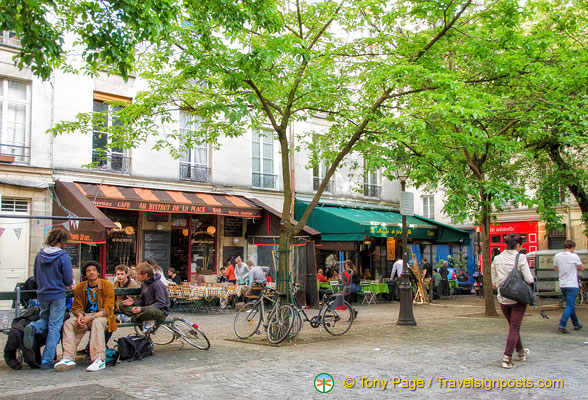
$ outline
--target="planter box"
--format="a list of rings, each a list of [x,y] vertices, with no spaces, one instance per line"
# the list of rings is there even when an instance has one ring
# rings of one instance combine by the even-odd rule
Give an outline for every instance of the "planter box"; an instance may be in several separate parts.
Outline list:
[[[13,163],[15,158],[15,156],[11,155],[0,155],[0,162],[5,163]]]

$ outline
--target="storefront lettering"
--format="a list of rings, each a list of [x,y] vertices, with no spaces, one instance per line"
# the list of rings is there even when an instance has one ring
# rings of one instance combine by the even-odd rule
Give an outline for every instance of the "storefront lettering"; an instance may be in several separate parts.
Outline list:
[[[171,205],[169,204],[153,203],[149,203],[149,210],[152,211],[156,211],[169,212],[171,208]]]
[[[139,203],[138,207],[139,209],[146,210],[147,208],[148,203],[140,202],[142,203]]]
[[[123,208],[127,209],[131,207],[131,203],[130,202],[126,202],[118,201],[117,203],[117,207],[119,208]]]

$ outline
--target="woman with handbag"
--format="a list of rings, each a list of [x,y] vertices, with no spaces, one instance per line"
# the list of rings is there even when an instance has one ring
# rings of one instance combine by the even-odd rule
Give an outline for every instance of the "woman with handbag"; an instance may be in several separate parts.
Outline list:
[[[512,360],[513,351],[516,349],[519,361],[525,361],[530,351],[523,347],[521,341],[519,332],[529,299],[528,295],[520,297],[511,295],[511,297],[517,297],[517,299],[507,298],[500,292],[508,292],[507,289],[511,289],[512,282],[524,285],[523,280],[528,284],[532,284],[534,280],[525,255],[520,253],[522,242],[522,237],[517,234],[509,234],[504,238],[508,248],[495,257],[492,263],[491,270],[493,288],[498,288],[498,299],[501,310],[509,324],[509,329],[504,353],[502,361],[502,367],[508,369],[516,367]]]

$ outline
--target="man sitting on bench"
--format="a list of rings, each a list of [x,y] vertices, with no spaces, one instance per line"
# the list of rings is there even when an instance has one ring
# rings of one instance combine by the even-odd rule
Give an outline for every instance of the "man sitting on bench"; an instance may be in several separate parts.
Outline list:
[[[94,372],[105,369],[105,351],[106,347],[105,338],[105,331],[114,332],[117,328],[116,320],[113,311],[115,298],[113,285],[109,281],[99,278],[101,271],[101,266],[98,262],[90,260],[82,264],[81,273],[87,279],[77,284],[74,290],[74,300],[72,308],[72,316],[63,324],[63,359],[54,366],[57,371],[63,371],[72,369],[76,366],[75,357],[78,345],[87,332],[90,331],[90,356],[93,363],[87,367],[87,371]]]
[[[128,297],[118,305],[119,310],[123,313],[131,317],[132,323],[143,323],[143,332],[146,333],[153,327],[154,323],[165,321],[166,317],[170,312],[170,302],[167,289],[160,279],[159,274],[155,273],[153,268],[149,263],[143,262],[137,266],[136,271],[137,275],[137,279],[141,284],[141,294],[139,298],[133,299]]]

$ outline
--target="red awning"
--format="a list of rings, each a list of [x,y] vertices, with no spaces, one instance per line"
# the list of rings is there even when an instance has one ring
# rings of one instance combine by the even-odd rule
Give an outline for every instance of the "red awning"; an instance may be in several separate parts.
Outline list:
[[[106,230],[117,228],[112,221],[93,205],[91,201],[80,192],[73,182],[68,182],[56,181],[55,186],[55,190],[57,197],[53,203],[53,215],[58,216],[67,216],[68,214],[64,208],[79,217],[92,217],[95,221],[80,221],[75,227],[70,223],[71,242],[88,243],[106,243]]]
[[[145,188],[90,184],[84,183],[75,183],[75,185],[83,195],[89,198],[96,207],[132,210],[152,212],[179,213],[204,214],[210,214],[251,218],[261,217],[261,209],[243,197],[224,194],[217,194],[151,189]]]

